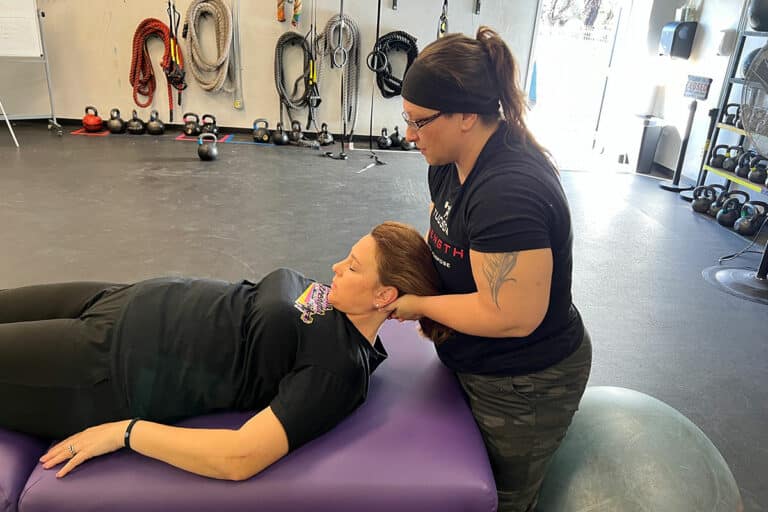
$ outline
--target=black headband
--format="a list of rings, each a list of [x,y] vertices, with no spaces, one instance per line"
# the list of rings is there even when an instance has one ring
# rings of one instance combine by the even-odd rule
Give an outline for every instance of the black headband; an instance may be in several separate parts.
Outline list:
[[[410,67],[404,77],[401,94],[403,98],[412,103],[421,107],[433,109],[445,113],[466,113],[493,114],[499,112],[499,97],[494,93],[495,79],[488,78],[488,88],[480,91],[468,91],[460,87],[458,83],[448,77],[444,78],[434,73],[418,59]]]

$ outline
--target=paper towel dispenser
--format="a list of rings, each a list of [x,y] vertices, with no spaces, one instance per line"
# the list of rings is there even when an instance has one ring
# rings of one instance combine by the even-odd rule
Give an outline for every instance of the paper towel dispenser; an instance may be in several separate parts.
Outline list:
[[[697,26],[697,22],[669,22],[662,29],[659,47],[659,55],[670,56],[676,58],[688,59],[691,53]]]

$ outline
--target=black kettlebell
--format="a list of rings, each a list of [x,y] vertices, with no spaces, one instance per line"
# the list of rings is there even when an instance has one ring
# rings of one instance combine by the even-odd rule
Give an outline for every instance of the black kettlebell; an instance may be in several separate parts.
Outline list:
[[[107,126],[111,134],[120,134],[124,133],[126,129],[126,125],[125,121],[120,118],[120,112],[116,107],[110,111],[110,118],[107,122]]]
[[[742,205],[740,216],[735,222],[733,227],[736,232],[745,236],[751,236],[755,235],[762,225],[766,218],[766,212],[768,212],[768,203],[760,201],[748,201]]]
[[[275,129],[272,134],[272,140],[273,144],[278,145],[283,145],[288,144],[289,140],[288,136],[283,129],[282,123],[278,122]]]
[[[270,143],[270,137],[268,120],[263,118],[258,118],[253,123],[253,138],[255,142],[266,143]]]
[[[382,128],[381,134],[377,140],[377,144],[380,149],[388,149],[393,144],[388,134],[388,130],[386,128]]]
[[[722,208],[718,213],[716,218],[719,224],[732,229],[737,219],[739,218],[743,203],[738,197],[735,197],[735,193],[740,191],[734,191],[724,203]],[[745,201],[749,201],[749,195]]]
[[[196,114],[192,113],[184,113],[183,120],[185,124],[183,131],[186,136],[195,137],[201,134],[201,128],[199,122],[199,118]]]
[[[750,171],[747,177],[749,181],[759,184],[764,184],[768,175],[766,164],[768,164],[768,160],[760,156],[754,158],[750,163],[751,167]]]
[[[743,147],[739,146],[730,146],[726,155],[726,157],[723,162],[722,167],[725,170],[729,172],[734,172],[738,164],[739,158],[744,151]]]
[[[333,144],[334,140],[333,135],[329,133],[327,123],[322,123],[321,127],[321,131],[318,137],[318,141],[320,145],[325,146]]]
[[[416,148],[416,144],[412,141],[408,141],[405,137],[401,137],[401,149],[404,150],[408,151],[412,150]]]
[[[740,104],[732,103],[731,104],[727,104],[723,112],[722,122],[731,126],[735,126],[736,120],[739,116]]]
[[[148,133],[154,135],[160,135],[164,134],[165,129],[164,124],[159,118],[159,114],[156,110],[152,110],[150,114],[150,118],[147,123],[146,128]]]
[[[198,138],[198,150],[197,150],[199,158],[204,161],[209,161],[216,160],[218,156],[217,139],[216,135],[212,133],[203,133]]]
[[[219,133],[219,129],[216,123],[216,119],[213,115],[209,114],[204,114],[201,119],[202,119],[201,133],[211,133],[217,137]]]
[[[721,168],[724,161],[726,157],[726,153],[729,147],[728,145],[719,145],[714,148],[713,155],[710,160],[710,164],[712,167]],[[718,152],[723,151],[723,154]]]
[[[725,186],[717,184],[713,184],[708,186],[716,191],[717,195],[716,199],[711,205],[707,212],[708,215],[715,217],[721,208],[727,196],[728,191],[726,190]]]
[[[136,110],[132,110],[132,117],[127,123],[127,130],[129,134],[138,135],[144,134],[146,130],[146,125],[144,121],[139,118]]]
[[[695,188],[693,192],[692,209],[698,213],[706,214],[712,204],[717,198],[718,193],[715,189],[709,186],[703,185]]]
[[[751,168],[750,161],[755,158],[756,154],[754,150],[748,150],[742,154],[739,158],[736,169],[734,171],[736,175],[742,178],[747,178]]]
[[[768,31],[768,0],[751,0],[749,10],[749,22],[753,29],[757,31]]]
[[[401,146],[402,138],[399,133],[399,129],[396,125],[393,132],[390,136],[391,146],[393,147],[397,147]]]
[[[288,135],[289,141],[293,143],[297,143],[303,138],[302,127],[300,122],[294,119],[291,123],[291,130]]]

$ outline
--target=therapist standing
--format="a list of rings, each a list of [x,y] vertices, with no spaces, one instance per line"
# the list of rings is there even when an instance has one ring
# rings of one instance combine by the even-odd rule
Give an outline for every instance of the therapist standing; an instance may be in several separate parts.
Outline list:
[[[431,196],[429,242],[445,295],[429,296],[406,295],[382,310],[391,312],[391,317],[406,320],[428,317],[457,331],[454,336],[437,346],[440,359],[458,375],[484,439],[496,481],[500,512],[533,510],[549,462],[564,436],[586,386],[591,366],[591,342],[571,297],[573,233],[569,208],[557,170],[524,123],[525,99],[518,83],[518,66],[506,43],[489,27],[480,27],[475,38],[453,33],[427,46],[408,70],[402,88],[406,138],[415,142],[429,164],[428,181]]]

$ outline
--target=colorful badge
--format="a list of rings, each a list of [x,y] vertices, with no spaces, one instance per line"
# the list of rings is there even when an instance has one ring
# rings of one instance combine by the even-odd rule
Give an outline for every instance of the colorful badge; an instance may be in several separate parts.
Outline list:
[[[315,314],[324,315],[326,311],[330,311],[334,308],[328,303],[328,296],[330,291],[330,287],[319,283],[313,283],[304,291],[294,304],[297,309],[302,312],[301,319],[305,324],[312,324]]]

